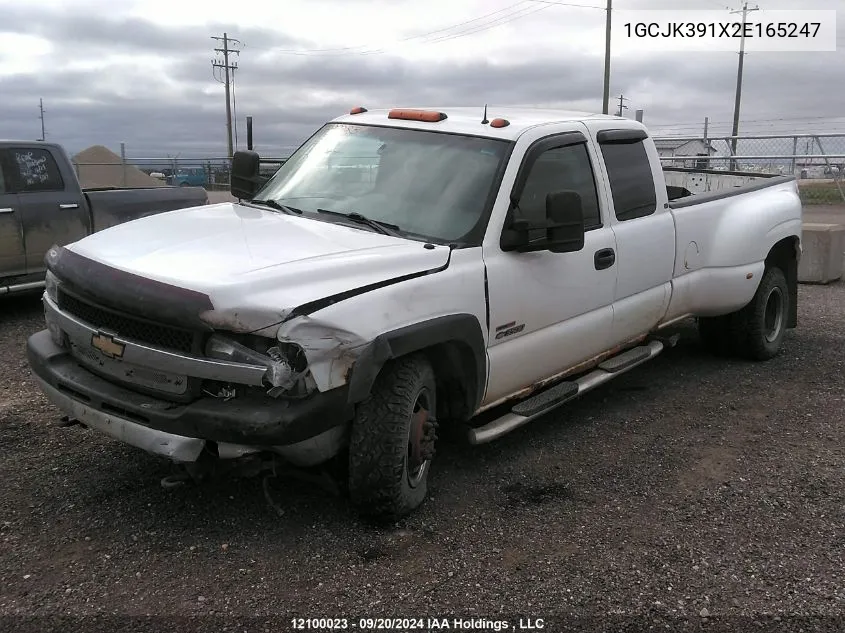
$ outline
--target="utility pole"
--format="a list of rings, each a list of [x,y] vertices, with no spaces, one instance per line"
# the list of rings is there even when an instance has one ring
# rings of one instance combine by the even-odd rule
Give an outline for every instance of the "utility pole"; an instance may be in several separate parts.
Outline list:
[[[44,116],[43,99],[39,99],[40,116],[41,126],[41,136],[39,141],[44,141],[46,137],[45,134],[45,121]]]
[[[226,107],[228,153],[228,157],[232,159],[233,153],[232,112],[230,94],[230,73],[237,69],[237,63],[230,64],[229,59],[230,54],[239,54],[239,50],[229,47],[233,43],[241,44],[241,42],[233,38],[229,38],[225,31],[222,37],[212,37],[211,39],[222,41],[222,48],[214,48],[215,52],[223,54],[223,59],[222,63],[218,60],[212,60],[212,68],[224,68]]]
[[[619,100],[619,109],[617,115],[617,116],[622,117],[623,115],[623,109],[628,109],[628,106],[624,105],[624,101],[630,100],[626,98],[621,94],[620,93]]]
[[[732,136],[735,137],[739,134],[739,127],[741,94],[745,48],[745,27],[747,15],[750,12],[759,10],[759,6],[749,9],[747,0],[743,5],[743,9],[730,12],[733,14],[741,13],[743,28],[740,40],[740,47],[737,76],[733,123]],[[731,152],[734,157],[737,153],[737,139],[733,137],[731,145]],[[731,169],[736,170],[736,161],[731,159]]]
[[[606,17],[606,31],[605,54],[604,77],[603,102],[603,114],[608,114],[609,110],[610,65],[611,43],[611,27],[612,5],[612,0],[607,0]]]

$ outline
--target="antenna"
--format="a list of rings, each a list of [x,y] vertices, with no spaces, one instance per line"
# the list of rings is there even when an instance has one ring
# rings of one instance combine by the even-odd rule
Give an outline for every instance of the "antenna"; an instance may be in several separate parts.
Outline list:
[[[487,104],[485,104],[484,109],[483,119],[481,123],[484,124],[488,124],[489,122],[487,118]]]

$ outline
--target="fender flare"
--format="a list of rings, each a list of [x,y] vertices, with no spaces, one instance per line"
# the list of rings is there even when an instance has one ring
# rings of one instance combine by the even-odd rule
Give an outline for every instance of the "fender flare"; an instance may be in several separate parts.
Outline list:
[[[466,346],[471,351],[475,384],[469,387],[467,396],[473,400],[469,405],[471,412],[482,402],[487,379],[487,359],[486,346],[481,325],[475,315],[463,313],[432,318],[379,335],[365,347],[353,366],[349,380],[348,401],[352,404],[362,401],[368,396],[377,377],[387,361],[440,344],[453,342]]]

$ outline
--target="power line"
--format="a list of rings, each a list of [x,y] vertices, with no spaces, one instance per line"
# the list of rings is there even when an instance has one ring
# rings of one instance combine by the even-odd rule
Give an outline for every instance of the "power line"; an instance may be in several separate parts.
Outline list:
[[[522,0],[503,8],[480,16],[430,31],[396,40],[396,44],[416,41],[421,44],[431,44],[448,41],[475,34],[531,15],[550,7],[552,3],[543,1],[540,7],[529,5],[536,4],[541,0]],[[357,54],[364,55],[381,54],[387,51],[382,48],[375,49],[369,45],[359,45],[335,48],[315,49],[263,49],[276,53],[288,55],[311,56],[323,56]]]
[[[224,72],[225,82],[226,113],[227,125],[228,156],[231,158],[233,154],[232,121],[232,115],[230,93],[230,71],[233,73],[237,68],[237,63],[230,64],[229,59],[229,54],[235,54],[239,55],[240,50],[229,47],[231,43],[242,44],[239,40],[231,38],[230,39],[225,31],[222,37],[212,36],[211,39],[223,42],[222,48],[215,48],[214,51],[223,55],[223,60],[222,64],[219,60],[212,60],[213,74],[215,68],[222,68]]]
[[[604,7],[593,5],[576,4],[574,3],[562,2],[554,0],[528,0],[532,2],[544,4],[580,8],[587,8],[601,10],[606,10],[606,8]]]
[[[498,10],[467,20],[431,31],[413,36],[411,36],[398,40],[398,42],[407,42],[416,39],[423,39],[429,36],[448,31],[466,25],[483,20],[490,17],[507,12],[520,6],[528,3],[528,0],[520,0],[520,1]],[[363,54],[379,52],[384,52],[380,49],[376,50],[358,50],[361,49],[371,49],[372,47],[368,45],[359,45],[336,48],[320,49],[272,49],[276,52],[286,54],[296,54],[301,55],[327,53],[341,54],[356,51]]]
[[[520,9],[516,9],[521,5],[529,4],[529,0],[521,0],[521,1],[495,11],[445,27],[414,36],[403,38],[398,42],[406,42],[418,39],[425,41],[431,36],[448,31],[477,22],[479,22],[496,15],[503,13],[507,14],[494,19],[494,22],[513,16],[524,11],[527,7]],[[433,41],[437,41],[446,36],[442,36],[438,35]],[[480,25],[475,25],[470,29],[474,29]],[[523,17],[522,14],[516,17]],[[508,14],[512,9],[514,11]]]
[[[436,43],[457,39],[480,32],[488,30],[493,27],[502,25],[528,16],[550,8],[547,6],[535,7],[520,9],[520,11],[476,27],[456,33],[429,40],[422,42],[427,44]]]

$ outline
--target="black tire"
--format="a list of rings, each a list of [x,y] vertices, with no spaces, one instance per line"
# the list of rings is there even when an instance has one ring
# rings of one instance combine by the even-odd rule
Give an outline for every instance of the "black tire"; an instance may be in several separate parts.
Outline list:
[[[731,326],[731,336],[737,355],[751,360],[760,361],[768,360],[774,357],[780,352],[787,325],[790,306],[790,298],[788,286],[784,273],[780,268],[772,267],[766,269],[755,296],[747,306],[733,315]]]
[[[361,514],[375,518],[393,520],[406,516],[423,502],[427,493],[427,482],[436,430],[436,388],[434,371],[424,355],[413,355],[388,362],[379,374],[368,398],[358,405],[352,427],[349,454],[349,493],[351,502]]]

